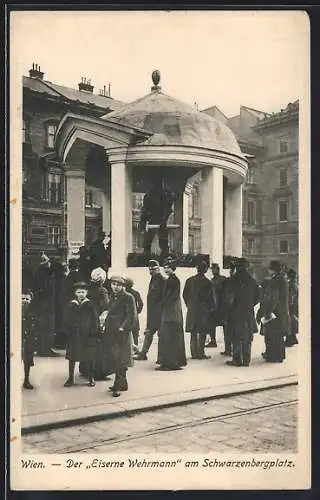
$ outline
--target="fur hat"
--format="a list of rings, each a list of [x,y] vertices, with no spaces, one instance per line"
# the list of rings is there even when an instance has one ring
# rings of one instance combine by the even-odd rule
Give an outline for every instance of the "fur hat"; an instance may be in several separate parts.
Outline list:
[[[281,269],[281,265],[280,261],[275,260],[271,260],[273,261],[270,261],[268,268],[269,269],[277,273],[280,273],[282,268]]]
[[[103,268],[99,267],[98,267],[91,272],[91,280],[94,282],[105,282],[107,277],[106,271]]]
[[[125,279],[123,277],[119,276],[112,276],[110,279],[110,283],[116,283],[120,284],[124,286],[125,284]]]

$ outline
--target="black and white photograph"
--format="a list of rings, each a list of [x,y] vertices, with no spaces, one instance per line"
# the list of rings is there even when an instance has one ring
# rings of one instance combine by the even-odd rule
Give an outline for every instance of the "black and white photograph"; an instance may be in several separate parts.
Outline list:
[[[11,328],[10,337],[11,369],[11,477],[13,489],[278,489],[304,489],[310,486],[310,288],[309,18],[303,11],[140,11],[24,11],[10,13],[10,124]]]

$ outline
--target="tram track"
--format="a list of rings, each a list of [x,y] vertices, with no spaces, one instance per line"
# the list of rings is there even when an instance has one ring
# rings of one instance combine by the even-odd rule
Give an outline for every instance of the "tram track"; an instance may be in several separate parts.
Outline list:
[[[180,424],[168,425],[152,429],[125,435],[106,438],[99,438],[99,440],[87,442],[80,445],[68,447],[62,450],[59,450],[59,453],[71,453],[84,452],[102,447],[114,446],[114,445],[150,437],[151,436],[159,435],[173,432],[217,422],[225,421],[244,416],[276,409],[276,408],[293,406],[298,404],[298,399],[289,399],[289,400],[262,405],[247,409],[239,409],[235,411],[228,412],[217,415],[200,418],[196,418]]]

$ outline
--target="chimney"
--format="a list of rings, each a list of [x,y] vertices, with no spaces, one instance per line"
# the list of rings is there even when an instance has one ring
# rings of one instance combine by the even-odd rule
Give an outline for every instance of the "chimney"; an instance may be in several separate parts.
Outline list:
[[[42,80],[43,80],[44,76],[44,72],[41,72],[40,66],[37,64],[33,63],[32,66],[32,67],[29,71],[29,76],[32,78],[38,78]]]
[[[108,90],[106,89],[106,85],[104,85],[103,89],[100,89],[99,94],[100,96],[109,97],[110,97],[111,85],[109,82],[108,86]]]
[[[78,85],[79,89],[79,91],[85,91],[91,93],[93,93],[94,86],[92,85],[91,84],[91,80],[86,77],[81,77],[81,81]]]

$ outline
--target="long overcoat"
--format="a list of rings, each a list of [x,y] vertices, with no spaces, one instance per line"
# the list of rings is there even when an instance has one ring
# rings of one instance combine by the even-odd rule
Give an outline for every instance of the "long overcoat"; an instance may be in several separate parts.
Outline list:
[[[290,335],[289,299],[289,290],[288,283],[284,276],[280,274],[275,274],[269,281],[266,287],[263,299],[263,308],[264,316],[267,317],[273,312],[277,318],[268,324],[267,324],[265,329],[270,334],[274,333],[283,336]]]
[[[181,367],[187,364],[186,359],[183,326],[183,319],[180,292],[180,281],[174,273],[166,280],[161,303],[162,309],[159,333],[158,354],[157,364],[167,367]]]
[[[37,349],[36,325],[37,323],[36,315],[34,310],[32,302],[29,304],[23,303],[22,307],[22,360],[29,366],[34,366],[34,353]]]
[[[103,344],[104,358],[105,362],[104,367],[105,372],[110,374],[129,367],[133,366],[132,337],[132,332],[136,319],[137,314],[135,302],[133,296],[123,290],[117,295],[113,295],[109,304],[109,308],[104,327],[103,338]],[[124,331],[119,331],[121,329]]]
[[[294,335],[298,333],[298,325],[299,305],[298,307],[299,300],[298,295],[299,293],[297,284],[295,280],[290,280],[289,283],[289,308],[290,320],[291,334],[295,334]]]
[[[137,313],[136,319],[132,332],[133,333],[137,334],[140,330],[140,326],[139,315],[142,311],[144,306],[140,293],[136,290],[132,288],[131,288],[127,290],[127,293],[131,294],[133,297],[135,301]]]
[[[81,304],[76,300],[72,300],[69,304],[65,312],[64,325],[67,338],[66,360],[84,362],[90,361],[94,361],[96,354],[97,339],[99,332],[99,319],[94,305],[86,298]]]
[[[163,276],[159,274],[157,274],[153,276],[152,275],[149,285],[147,297],[147,330],[151,332],[155,332],[159,330],[160,326],[162,310],[162,302],[164,290],[166,282]]]
[[[53,269],[44,264],[40,264],[36,270],[34,276],[33,290],[34,296],[33,302],[36,312],[38,320],[37,323],[39,347],[39,351],[45,352],[48,349],[52,347],[54,333],[55,311],[55,283]]]
[[[186,324],[186,331],[190,332],[207,334],[210,332],[211,316],[214,308],[212,288],[212,283],[206,276],[198,274],[187,279],[183,291],[183,298],[187,307]]]
[[[109,296],[108,292],[104,286],[99,283],[97,283],[91,282],[89,287],[88,294],[88,299],[92,302],[96,309],[99,316],[104,311],[108,309],[109,303]]]
[[[228,327],[232,342],[251,342],[253,339],[253,334],[257,332],[257,326],[254,311],[254,306],[260,301],[260,292],[258,284],[250,275],[247,271],[237,271],[236,274],[229,278],[225,284],[225,304],[228,320]]]

